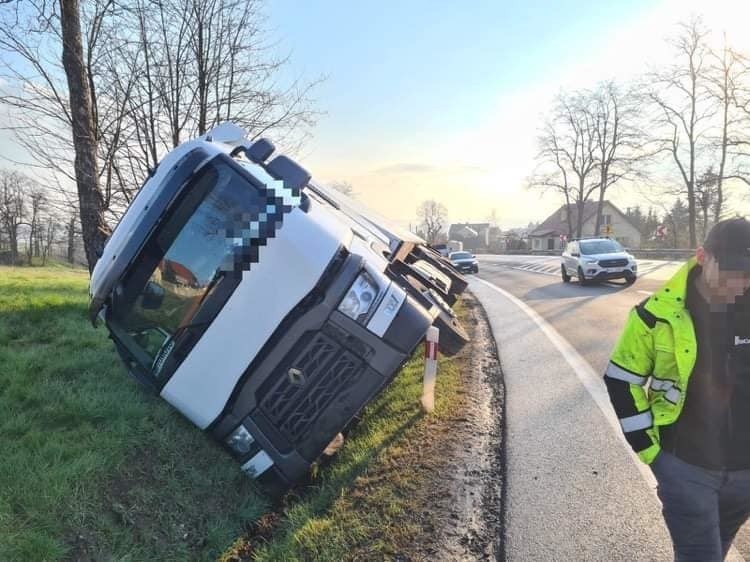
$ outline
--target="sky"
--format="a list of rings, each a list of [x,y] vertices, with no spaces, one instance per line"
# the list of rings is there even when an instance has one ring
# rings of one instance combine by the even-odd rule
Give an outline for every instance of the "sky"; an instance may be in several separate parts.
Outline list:
[[[472,3],[426,0],[266,0],[267,29],[278,55],[290,57],[277,80],[281,84],[325,78],[314,90],[315,107],[322,112],[298,158],[317,180],[324,182],[346,181],[352,184],[357,198],[403,226],[416,226],[416,207],[426,199],[434,199],[446,205],[450,222],[485,222],[493,212],[502,229],[542,221],[562,203],[558,195],[525,190],[526,179],[534,170],[535,141],[544,116],[559,91],[586,88],[609,78],[625,83],[670,60],[672,54],[666,39],[677,32],[677,23],[700,13],[718,45],[724,32],[733,46],[750,54],[750,0],[611,0],[607,2],[576,0],[477,0]],[[661,185],[630,186],[622,183],[609,196],[621,208],[654,201],[643,194],[662,192]],[[0,111],[0,145],[5,162],[27,160],[9,132],[1,130],[7,115]],[[743,212],[750,212],[750,202],[735,201]]]
[[[629,80],[670,59],[668,37],[675,34],[677,23],[699,12],[718,39],[724,31],[734,45],[749,50],[750,1],[744,0],[618,0],[595,2],[578,0],[454,2],[413,0],[409,1],[270,0],[266,7],[269,31],[281,53],[291,54],[283,79],[327,77],[315,92],[318,108],[324,112],[299,158],[319,181],[349,181],[359,199],[403,225],[416,223],[416,207],[428,197],[446,204],[451,222],[486,220],[494,209],[500,227],[524,226],[531,221],[541,221],[562,203],[553,195],[527,191],[523,184],[534,168],[535,139],[544,113],[559,90],[589,87],[604,79]],[[644,202],[641,189],[622,185],[611,198],[622,207]]]

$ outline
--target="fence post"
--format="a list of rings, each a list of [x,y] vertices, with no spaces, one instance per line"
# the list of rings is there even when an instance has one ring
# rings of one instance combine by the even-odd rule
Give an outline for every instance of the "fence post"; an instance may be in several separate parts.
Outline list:
[[[428,328],[425,340],[425,364],[423,384],[423,393],[421,401],[424,411],[430,413],[434,411],[434,394],[437,370],[438,343],[439,339],[439,329],[433,326]]]

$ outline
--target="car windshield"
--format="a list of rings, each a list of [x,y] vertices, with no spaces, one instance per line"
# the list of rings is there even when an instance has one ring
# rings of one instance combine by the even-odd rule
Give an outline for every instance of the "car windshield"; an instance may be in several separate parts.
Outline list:
[[[178,330],[188,327],[214,290],[224,278],[235,274],[235,255],[251,248],[234,249],[242,246],[252,230],[253,218],[257,219],[259,209],[266,209],[266,199],[254,185],[225,161],[216,158],[205,166],[184,190],[185,195],[175,206],[138,256],[113,298],[111,322],[128,336],[126,344],[142,362],[144,367],[151,372],[159,357],[168,355],[170,349],[162,353],[169,345]]]
[[[613,240],[591,240],[587,241],[581,241],[580,244],[581,254],[586,255],[592,255],[623,252],[624,250],[620,244]]]
[[[472,257],[470,253],[466,252],[455,252],[450,255],[451,260],[452,259],[467,259]]]

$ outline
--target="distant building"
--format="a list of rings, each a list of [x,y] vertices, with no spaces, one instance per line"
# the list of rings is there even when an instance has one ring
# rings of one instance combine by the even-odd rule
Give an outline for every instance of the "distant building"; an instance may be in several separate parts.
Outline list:
[[[488,223],[455,223],[450,226],[447,239],[459,241],[463,243],[464,250],[471,251],[475,251],[478,249],[487,249],[490,244],[490,235],[491,225]]]
[[[561,237],[568,237],[569,229],[567,218],[566,206],[564,204],[529,234],[529,238],[532,251],[562,251],[565,243]],[[635,225],[614,205],[608,201],[604,201],[602,211],[602,221],[600,229],[600,235],[605,235],[608,225],[611,233],[610,237],[615,239],[627,248],[640,248],[641,242],[641,234]],[[584,204],[583,217],[582,236],[594,236],[598,201],[588,201]],[[570,204],[570,210],[574,233],[577,226],[578,210],[576,204]]]

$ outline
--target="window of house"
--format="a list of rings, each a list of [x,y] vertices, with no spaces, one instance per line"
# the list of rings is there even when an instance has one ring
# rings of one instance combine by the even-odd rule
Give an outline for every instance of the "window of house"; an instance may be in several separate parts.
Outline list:
[[[611,225],[612,223],[612,215],[610,214],[604,214],[603,217],[603,224],[606,225]]]

